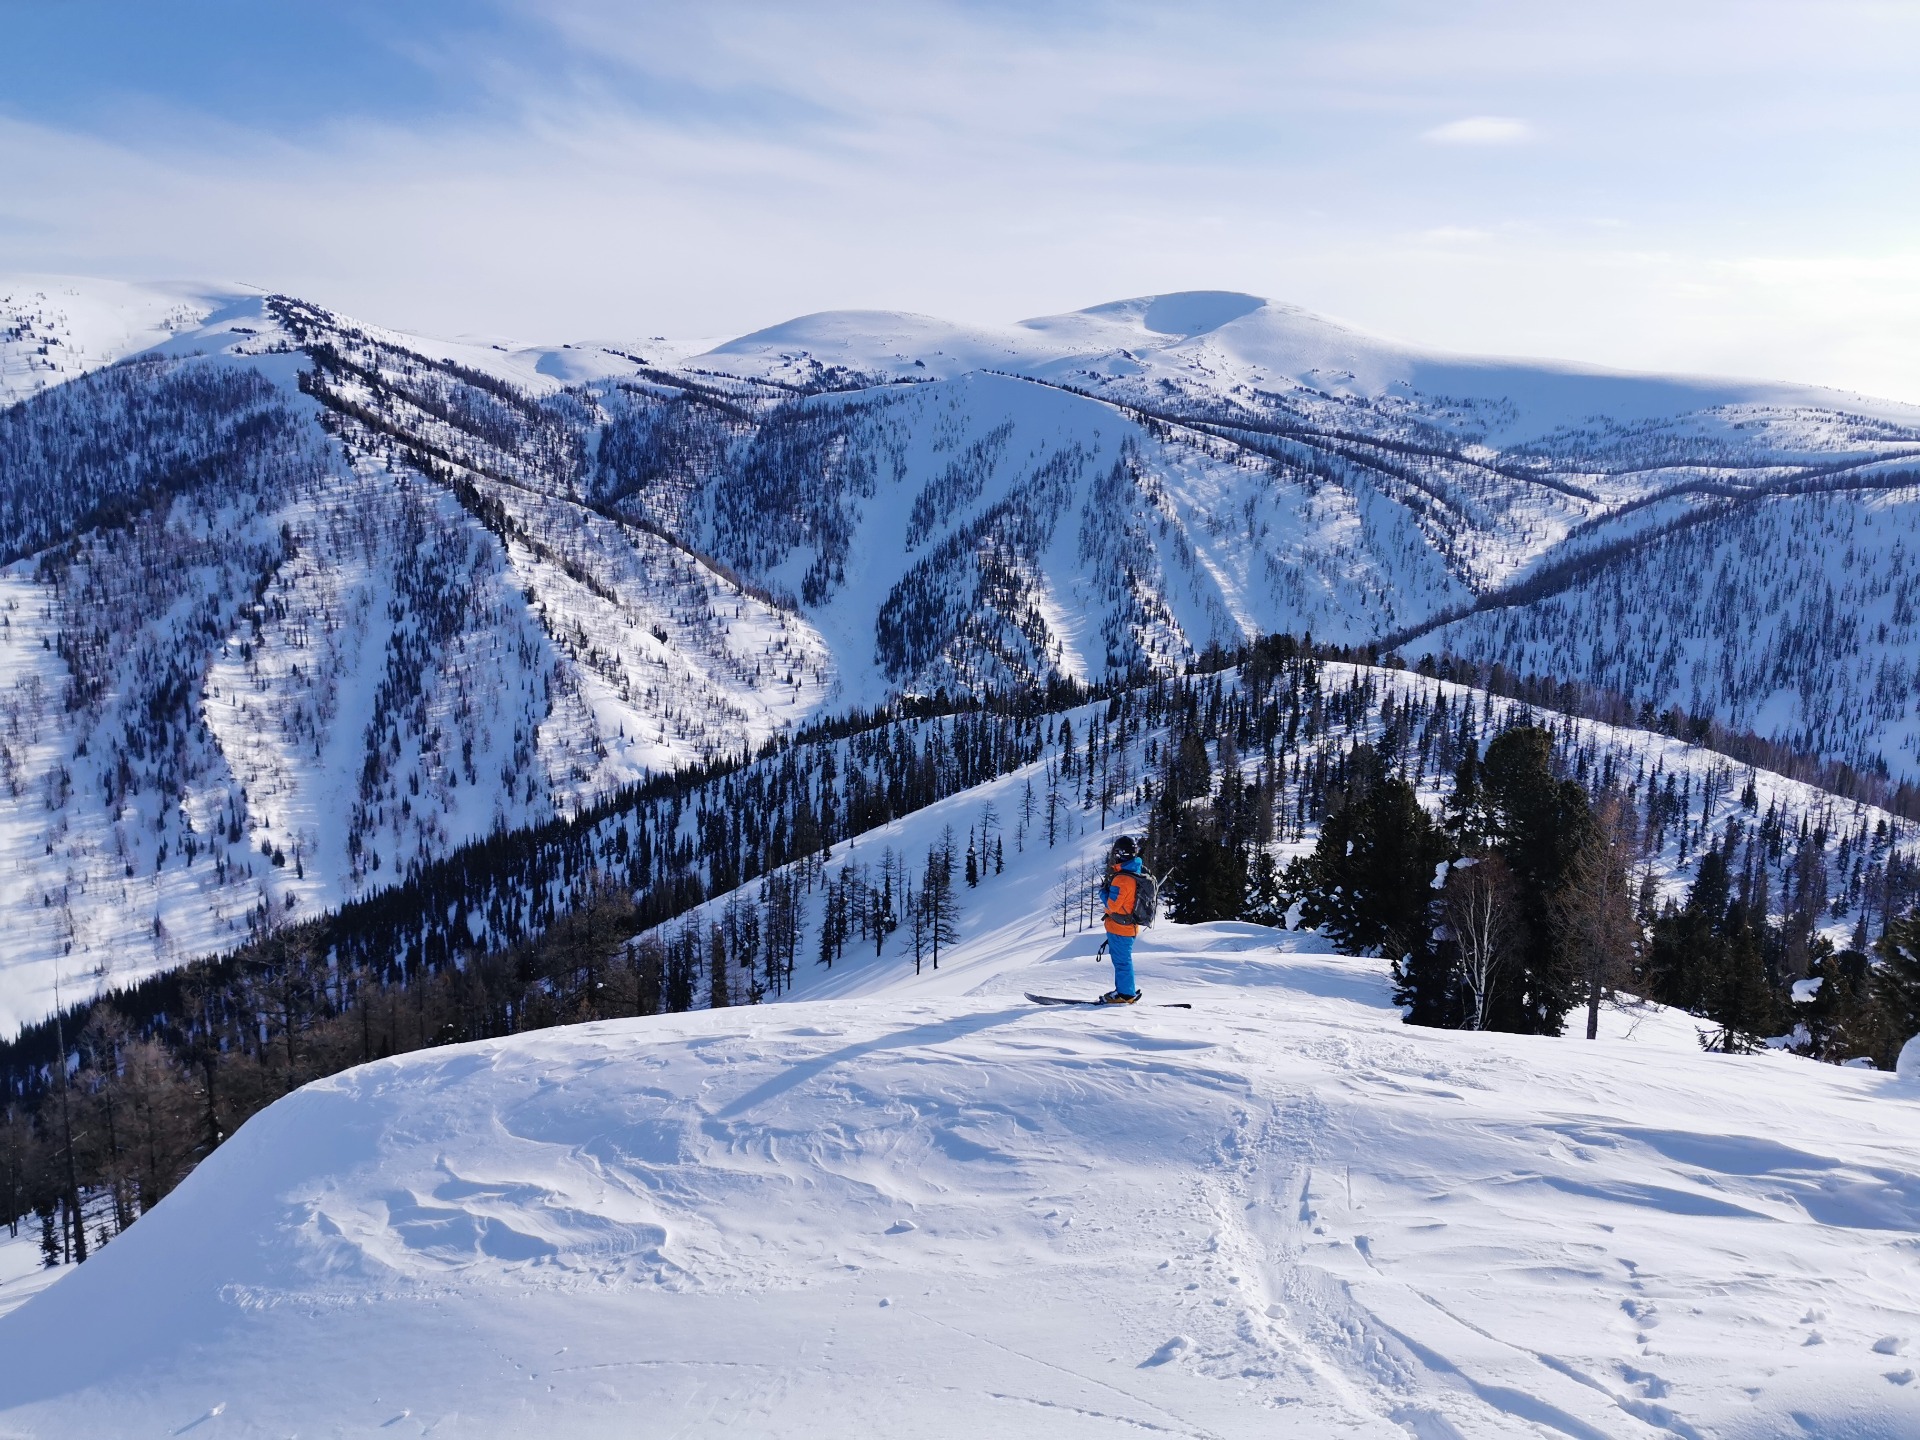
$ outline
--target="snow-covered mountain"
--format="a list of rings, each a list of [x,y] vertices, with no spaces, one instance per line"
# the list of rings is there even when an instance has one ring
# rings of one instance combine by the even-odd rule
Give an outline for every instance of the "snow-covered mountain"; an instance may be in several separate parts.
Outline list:
[[[1574,675],[1646,702],[1654,712],[1673,704],[1811,752],[1911,778],[1920,768],[1920,484],[1894,483],[1718,503],[1637,536],[1634,544],[1596,552],[1587,563],[1570,566],[1563,583],[1522,603],[1490,606],[1424,634],[1406,648],[1410,654],[1445,652],[1543,675]]]
[[[1439,607],[1408,630],[1425,634],[1415,653],[1453,650],[1481,661],[1610,687],[1661,711],[1672,705],[1864,768],[1920,777],[1920,673],[1916,673],[1913,486],[1920,458],[1920,408],[1836,392],[1746,381],[1639,376],[1573,366],[1437,355],[1381,341],[1284,305],[1219,291],[1131,300],[996,330],[948,326],[919,317],[853,311],[811,316],[736,340],[690,363],[790,383],[856,384],[866,377],[954,376],[985,367],[1073,387],[1184,423],[1170,433],[1182,442],[1205,436],[1326,478],[1356,506],[1341,522],[1375,541],[1395,595],[1378,609],[1294,614],[1322,637],[1355,642],[1395,633],[1380,611]],[[1249,497],[1223,486],[1209,496],[1216,520]],[[1459,626],[1432,628],[1455,604],[1483,612]],[[1244,546],[1259,548],[1251,521]]]
[[[1657,709],[1677,703],[1895,777],[1919,775],[1909,463],[1920,453],[1920,409],[1806,388],[1620,375],[1574,367],[1433,355],[1380,341],[1282,305],[1215,291],[1149,298],[989,330],[871,311],[810,316],[694,354],[665,342],[545,345],[430,340],[351,321],[300,300],[205,286],[133,287],[64,280],[0,285],[0,514],[0,845],[6,962],[89,989],[230,946],[264,924],[372,892],[471,839],[564,815],[640,777],[753,747],[799,722],[911,692],[964,692],[1178,669],[1203,651],[1282,629],[1349,644],[1420,633],[1419,645],[1619,688]]]

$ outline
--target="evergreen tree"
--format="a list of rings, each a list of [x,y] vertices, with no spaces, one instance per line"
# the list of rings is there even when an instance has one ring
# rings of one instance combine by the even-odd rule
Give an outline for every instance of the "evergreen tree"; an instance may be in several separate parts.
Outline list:
[[[1270,851],[1264,845],[1255,849],[1249,865],[1247,886],[1240,917],[1258,924],[1284,928],[1291,902],[1283,876]]]
[[[1578,987],[1562,928],[1554,913],[1555,900],[1571,878],[1575,857],[1592,836],[1594,824],[1586,791],[1575,781],[1558,779],[1552,771],[1552,737],[1544,728],[1525,726],[1505,731],[1488,744],[1479,777],[1487,836],[1505,861],[1517,884],[1518,944],[1505,984],[1496,990],[1488,1028],[1528,1033],[1559,1034],[1567,1012],[1575,1002]]]
[[[1286,887],[1300,899],[1302,920],[1326,932],[1346,954],[1379,953],[1393,961],[1397,1001],[1408,1006],[1413,1023],[1444,1025],[1459,1022],[1458,984],[1436,953],[1434,935],[1435,870],[1448,858],[1449,844],[1405,779],[1385,775],[1379,756],[1363,745],[1349,755],[1346,793],[1324,821],[1314,851],[1289,867]]]
[[[1204,741],[1193,729],[1186,729],[1170,738],[1162,753],[1165,763],[1145,847],[1164,877],[1164,903],[1171,918],[1184,924],[1240,918],[1246,906],[1249,852],[1232,833],[1229,824],[1233,792],[1238,785],[1237,758],[1228,743],[1221,758],[1221,797],[1213,796],[1212,764]]]
[[[1871,978],[1871,991],[1879,1018],[1877,1026],[1881,1039],[1873,1058],[1882,1069],[1893,1069],[1905,1041],[1920,1034],[1920,910],[1891,924],[1875,948],[1880,961]]]
[[[1708,973],[1702,1013],[1720,1028],[1702,1037],[1704,1047],[1735,1054],[1759,1049],[1776,1021],[1775,991],[1768,985],[1766,955],[1768,928],[1763,904],[1734,902],[1718,937],[1724,942],[1713,950],[1714,969]]]
[[[1767,925],[1764,898],[1743,900],[1731,895],[1730,846],[1703,851],[1684,906],[1670,907],[1654,922],[1644,971],[1652,998],[1713,1021],[1717,1028],[1702,1039],[1711,1048],[1735,1052],[1755,1049],[1777,1016],[1766,970]]]

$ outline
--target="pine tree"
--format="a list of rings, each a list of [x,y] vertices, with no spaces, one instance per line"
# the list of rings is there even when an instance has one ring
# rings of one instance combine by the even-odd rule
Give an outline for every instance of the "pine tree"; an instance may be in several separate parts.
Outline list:
[[[1255,849],[1250,861],[1247,887],[1240,913],[1242,918],[1255,923],[1285,929],[1286,914],[1291,902],[1285,888],[1282,874],[1271,853],[1265,846]]]
[[[1552,767],[1552,735],[1541,727],[1525,726],[1505,731],[1488,744],[1479,775],[1487,836],[1506,862],[1517,884],[1519,945],[1508,973],[1509,983],[1497,989],[1488,1027],[1524,1033],[1558,1034],[1579,990],[1574,967],[1553,903],[1570,879],[1575,858],[1593,834],[1594,823],[1586,791],[1575,781],[1555,778]]]
[[[1766,968],[1767,924],[1765,895],[1743,899],[1731,895],[1730,849],[1715,847],[1702,852],[1685,904],[1677,909],[1670,907],[1653,923],[1644,971],[1652,998],[1712,1021],[1716,1028],[1702,1037],[1708,1048],[1736,1052],[1755,1049],[1777,1016]]]
[[[1302,920],[1329,935],[1346,954],[1382,954],[1393,963],[1398,1001],[1408,1006],[1412,1023],[1439,1025],[1458,1023],[1458,981],[1438,956],[1434,942],[1435,872],[1450,852],[1447,840],[1404,779],[1385,775],[1378,754],[1361,745],[1348,756],[1348,784],[1338,806],[1326,816],[1314,851],[1288,868],[1286,887],[1300,899]]]
[[[1735,903],[1730,909],[1721,937],[1724,943],[1713,951],[1715,967],[1708,975],[1703,1011],[1719,1028],[1702,1036],[1704,1048],[1736,1054],[1760,1049],[1776,1018],[1774,992],[1768,983],[1765,953],[1767,930],[1764,903]]]
[[[1871,987],[1882,1039],[1874,1058],[1881,1069],[1893,1069],[1905,1041],[1920,1034],[1920,910],[1902,920],[1893,922],[1875,947],[1881,964],[1873,971]]]

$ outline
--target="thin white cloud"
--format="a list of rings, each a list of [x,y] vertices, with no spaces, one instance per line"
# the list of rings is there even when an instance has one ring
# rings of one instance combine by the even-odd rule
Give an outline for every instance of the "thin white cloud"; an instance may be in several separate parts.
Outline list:
[[[1449,122],[1427,130],[1421,137],[1433,143],[1475,146],[1503,146],[1524,143],[1534,137],[1534,128],[1525,121],[1517,118],[1497,116],[1473,116]]]
[[[1393,24],[1310,7],[964,4],[887,7],[823,0],[803,15],[775,0],[637,7],[614,0],[518,0],[559,35],[567,65],[461,49],[440,58],[487,93],[488,105],[445,115],[342,113],[321,130],[250,131],[231,119],[79,132],[47,117],[0,112],[0,270],[246,279],[405,328],[557,339],[738,332],[830,306],[890,307],[989,322],[1183,287],[1264,293],[1426,344],[1663,368],[1740,369],[1918,398],[1920,188],[1891,184],[1920,152],[1920,91],[1904,60],[1920,46],[1920,10],[1835,0],[1837,19],[1816,25],[1786,0],[1621,0],[1606,9],[1481,0],[1460,8],[1381,0]],[[1627,237],[1660,261],[1626,263],[1615,250]]]

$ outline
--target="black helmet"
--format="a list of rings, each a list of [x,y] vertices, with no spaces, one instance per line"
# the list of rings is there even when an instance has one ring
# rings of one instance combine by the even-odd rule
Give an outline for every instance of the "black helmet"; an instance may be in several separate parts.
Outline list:
[[[1138,846],[1134,838],[1128,835],[1122,835],[1116,839],[1110,852],[1110,860],[1115,863],[1120,863],[1137,857],[1139,853]]]

